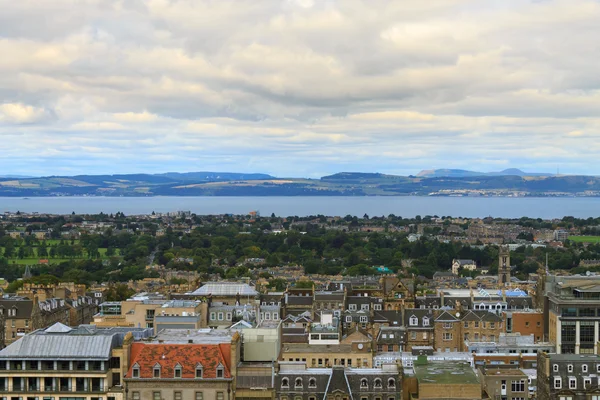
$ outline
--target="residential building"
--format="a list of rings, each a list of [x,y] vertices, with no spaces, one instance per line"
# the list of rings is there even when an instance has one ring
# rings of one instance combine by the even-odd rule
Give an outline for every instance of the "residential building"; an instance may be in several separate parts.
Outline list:
[[[451,362],[445,361],[428,361],[426,356],[421,356],[418,360],[414,362],[412,369],[405,369],[405,384],[403,389],[412,399],[427,400],[439,399],[450,400],[469,400],[482,399],[482,390],[479,378],[469,363],[458,361]]]
[[[598,375],[600,372],[600,356],[592,354],[557,354],[539,353],[537,367],[537,395],[539,399],[550,400],[594,400],[600,397],[600,389],[598,381]]]
[[[235,382],[240,352],[240,340],[239,334],[235,334],[230,343],[193,343],[125,342],[124,346],[129,355],[129,367],[124,379],[125,392],[128,399],[137,400],[222,400],[231,399],[235,390]]]
[[[478,372],[480,377],[485,398],[494,399],[521,400],[530,399],[532,394],[529,389],[530,385],[528,375],[520,369],[513,366],[507,366],[492,365],[479,368]]]
[[[402,400],[402,376],[401,369],[395,364],[386,364],[379,368],[360,368],[360,369],[337,366],[330,368],[307,368],[304,363],[290,362],[281,362],[279,370],[275,378],[275,384],[276,398],[280,400],[347,400],[351,399],[372,400]]]
[[[475,261],[474,260],[466,259],[453,259],[452,262],[451,270],[454,275],[458,275],[461,270],[472,271],[476,270],[477,266]]]

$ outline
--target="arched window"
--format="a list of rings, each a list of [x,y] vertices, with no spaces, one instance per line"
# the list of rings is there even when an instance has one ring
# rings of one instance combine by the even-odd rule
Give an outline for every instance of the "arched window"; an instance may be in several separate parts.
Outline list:
[[[316,379],[314,378],[310,378],[309,381],[309,388],[315,388],[316,386]]]
[[[281,387],[284,388],[289,388],[289,379],[287,378],[283,378],[281,382]]]
[[[302,379],[300,378],[296,378],[295,381],[295,388],[301,388],[302,386]]]
[[[362,380],[361,378],[360,384],[360,388],[368,388],[368,383],[367,379],[363,378]]]
[[[377,378],[374,381],[374,387],[377,388],[382,388],[382,383],[381,379]]]
[[[395,384],[395,380],[392,378],[391,377],[388,381],[388,388],[395,388],[396,386]]]

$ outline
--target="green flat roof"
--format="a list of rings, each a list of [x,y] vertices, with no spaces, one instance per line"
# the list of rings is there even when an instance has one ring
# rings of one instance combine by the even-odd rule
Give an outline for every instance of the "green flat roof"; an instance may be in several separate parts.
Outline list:
[[[479,379],[468,362],[444,361],[442,362],[428,362],[428,364],[422,365],[414,365],[415,374],[420,384],[425,384],[429,383],[436,384],[480,384]]]

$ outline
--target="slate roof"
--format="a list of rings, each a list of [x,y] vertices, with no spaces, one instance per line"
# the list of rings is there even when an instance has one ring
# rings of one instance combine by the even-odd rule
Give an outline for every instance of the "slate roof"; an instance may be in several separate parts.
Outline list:
[[[226,343],[216,344],[155,344],[137,342],[131,345],[131,365],[125,378],[132,378],[132,371],[134,367],[140,367],[140,379],[152,379],[154,366],[159,364],[161,368],[161,379],[174,379],[174,370],[177,365],[182,366],[182,379],[196,379],[196,366],[202,365],[204,379],[217,379],[217,369],[220,365],[224,371],[223,378],[231,378],[230,369],[230,357],[231,345]]]
[[[388,310],[384,311],[374,311],[374,315],[373,320],[374,323],[387,324],[391,326],[403,326],[404,324],[401,311]]]
[[[498,322],[502,322],[503,318],[495,313],[484,310],[469,310],[461,317],[462,321],[475,321]]]
[[[403,327],[382,327],[379,332],[377,338],[377,344],[404,344],[406,337],[406,329]],[[394,338],[390,338],[390,334],[392,334]]]
[[[313,297],[311,296],[298,296],[290,295],[287,297],[286,304],[289,305],[297,305],[308,306],[312,306],[313,302]]]
[[[73,360],[77,359],[106,360],[110,358],[115,337],[111,335],[76,335],[64,334],[72,331],[63,329],[64,325],[58,324],[61,326],[51,326],[49,332],[37,331],[23,337],[0,351],[0,358],[5,359],[26,359]]]
[[[437,322],[456,322],[460,320],[457,317],[446,311],[444,311],[434,320]]]
[[[352,391],[349,384],[347,377],[344,370],[344,367],[337,366],[332,368],[332,373],[331,373],[329,381],[327,385],[326,394],[333,394],[337,392],[348,394],[352,400]]]
[[[317,301],[343,301],[344,299],[344,292],[336,291],[338,292],[316,292],[314,296],[316,302]]]
[[[406,309],[404,314],[405,322],[405,326],[409,328],[433,328],[434,322],[434,317],[433,312],[429,309]],[[417,317],[418,321],[418,325],[410,325],[410,318],[413,316]],[[429,319],[429,325],[423,325],[423,320],[425,317]]]
[[[17,319],[30,319],[31,317],[33,306],[33,301],[28,299],[0,299],[0,307],[6,310],[16,308],[16,316],[10,318]],[[7,313],[5,310],[5,316]]]

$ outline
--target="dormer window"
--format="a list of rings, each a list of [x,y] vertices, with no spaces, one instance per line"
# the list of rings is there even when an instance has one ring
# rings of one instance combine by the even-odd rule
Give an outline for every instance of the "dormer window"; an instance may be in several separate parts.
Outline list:
[[[132,377],[135,378],[139,378],[140,376],[140,368],[138,364],[137,363],[133,365],[132,372]]]
[[[224,376],[224,369],[222,365],[219,365],[216,370],[216,377],[219,378],[223,378]]]
[[[570,364],[568,366],[568,372],[571,372],[569,373],[573,372],[573,366],[574,365]]]
[[[361,389],[365,389],[368,388],[368,383],[367,379],[363,378],[364,379],[361,379],[360,383],[360,387]]]
[[[174,369],[174,378],[181,378],[182,376],[182,368],[180,364],[177,364]]]
[[[283,378],[281,382],[281,387],[284,388],[289,388],[289,379],[287,378]]]
[[[316,379],[314,378],[310,378],[309,381],[309,388],[316,388]]]
[[[423,326],[429,326],[429,318],[425,317],[423,319]]]
[[[156,378],[160,378],[161,376],[161,368],[160,364],[157,363],[154,367],[153,370],[153,377]]]
[[[374,381],[374,388],[382,388],[382,383],[381,379],[377,378]]]
[[[198,378],[202,378],[203,376],[203,368],[201,364],[199,362],[196,366],[195,373],[195,377]]]
[[[418,326],[418,318],[414,315],[410,317],[409,321],[409,325],[412,326]]]
[[[582,371],[583,373],[587,373],[588,371],[588,365],[584,364],[583,366],[582,364]]]
[[[295,383],[295,388],[302,388],[303,382],[302,384],[302,379],[300,378],[296,378]]]
[[[394,388],[396,387],[395,380],[392,378],[391,377],[388,381],[388,388]]]

